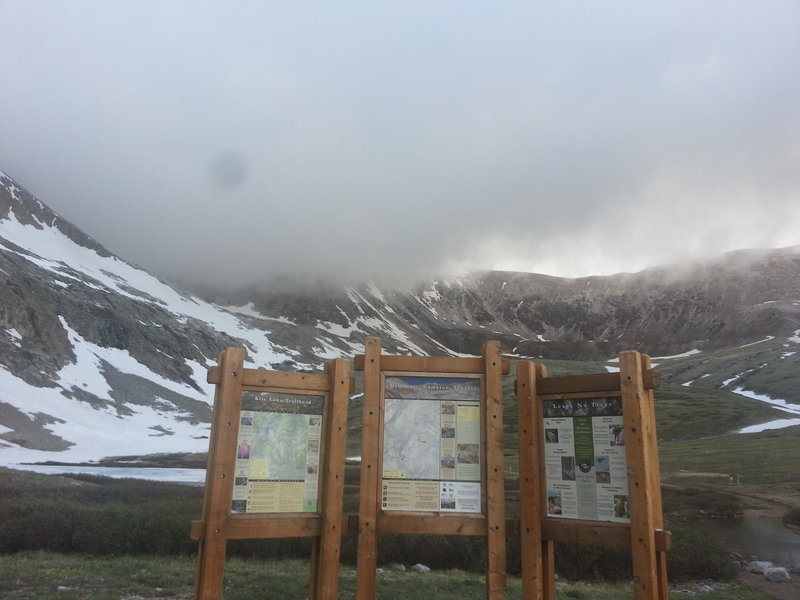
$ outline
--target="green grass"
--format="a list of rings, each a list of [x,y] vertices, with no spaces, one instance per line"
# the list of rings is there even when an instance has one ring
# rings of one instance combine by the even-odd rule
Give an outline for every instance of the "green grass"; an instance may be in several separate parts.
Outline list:
[[[761,402],[743,397],[721,390],[710,388],[692,387],[664,384],[655,391],[657,433],[659,440],[692,440],[727,435],[744,427],[786,417],[786,414],[770,407]]]
[[[740,495],[727,491],[694,487],[674,486],[662,486],[663,511],[674,518],[695,518],[699,514],[716,517],[735,518],[742,516],[744,508],[744,501]]]
[[[674,441],[661,444],[659,450],[663,483],[683,486],[702,487],[774,499],[793,507],[800,505],[800,474],[795,457],[800,456],[800,426],[745,435],[739,434],[722,436],[711,439]],[[734,473],[739,474],[739,485],[732,486],[727,476]]]
[[[191,598],[196,562],[190,557],[159,558],[155,557],[123,557],[72,555],[39,552],[0,555],[0,597],[24,600],[117,600],[131,597],[177,599]],[[300,560],[265,561],[231,558],[226,561],[224,584],[224,600],[293,600],[307,597],[308,563]],[[388,570],[377,575],[378,598],[382,600],[477,600],[485,598],[485,583],[482,575],[457,571],[444,571],[421,574]],[[558,581],[557,586],[557,599],[610,600],[633,600],[633,590],[629,584],[593,584]],[[674,585],[669,597],[675,599],[688,597],[682,590],[695,591],[694,597],[706,600],[764,600],[768,597],[737,583],[716,584],[716,589],[704,592],[701,584]],[[340,572],[340,598],[354,598],[356,576],[353,567],[343,567]],[[508,599],[513,600],[520,598],[521,584],[518,578],[508,577]]]
[[[686,358],[662,361],[655,368],[660,372],[665,383],[680,385],[692,381],[692,389],[716,389],[725,384],[728,389],[739,387],[791,402],[800,403],[800,387],[796,386],[797,375],[800,371],[800,353],[789,354],[797,350],[797,346],[785,346],[785,340],[777,339],[739,348],[729,348],[712,352],[697,354]]]

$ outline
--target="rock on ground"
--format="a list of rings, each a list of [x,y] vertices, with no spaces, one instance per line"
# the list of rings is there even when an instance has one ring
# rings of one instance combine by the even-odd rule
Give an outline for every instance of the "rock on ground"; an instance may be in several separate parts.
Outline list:
[[[783,567],[773,567],[766,570],[764,574],[766,579],[771,582],[777,582],[781,583],[790,581],[791,577],[787,569]]]

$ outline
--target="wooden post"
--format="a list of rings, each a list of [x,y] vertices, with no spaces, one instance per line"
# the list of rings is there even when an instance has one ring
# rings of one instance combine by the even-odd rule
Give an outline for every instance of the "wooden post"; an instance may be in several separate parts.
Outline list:
[[[381,344],[379,338],[369,337],[365,342],[362,419],[362,446],[360,486],[356,597],[360,600],[371,600],[376,598],[377,535],[377,516],[380,498],[379,489],[381,462],[382,413],[381,390]]]
[[[633,567],[634,590],[635,600],[658,600],[658,571],[656,563],[655,533],[656,522],[651,491],[657,469],[654,456],[649,442],[654,439],[648,405],[649,398],[642,384],[642,361],[638,352],[629,351],[620,353],[620,377],[623,407],[631,521],[630,532]]]
[[[536,365],[528,361],[517,363],[516,391],[518,410],[519,477],[521,505],[520,545],[522,570],[522,600],[541,600],[544,594],[542,542],[541,522],[544,516],[542,494],[543,485],[540,474],[540,432],[538,404],[536,396]]]
[[[518,435],[520,462],[519,466],[521,509],[521,524],[520,528],[522,571],[522,600],[556,600],[554,542],[543,536],[542,523],[546,513],[546,489],[541,451],[542,447],[542,418],[541,403],[537,396],[538,382],[548,375],[546,366],[530,362],[520,362],[517,366],[516,392],[519,412]]]
[[[660,486],[660,465],[658,454],[655,406],[655,400],[653,388],[649,388],[645,390],[646,396],[644,411],[644,416],[648,421],[648,427],[651,432],[651,463],[652,467],[649,471],[652,480],[648,484],[648,489],[658,491],[653,495],[653,510],[654,524],[658,532],[663,530],[664,524],[662,498]],[[656,565],[658,580],[658,600],[668,600],[667,550],[656,548]],[[647,372],[652,368],[651,359],[649,355],[640,355],[642,372]]]
[[[486,380],[485,384],[486,412],[487,417],[486,430],[486,460],[487,536],[487,596],[489,600],[501,599],[505,597],[506,582],[506,549],[504,491],[503,439],[502,360],[499,341],[490,341],[485,344],[484,351]]]
[[[326,442],[326,450],[322,467],[322,483],[321,503],[319,510],[322,520],[320,536],[314,539],[314,553],[311,564],[312,572],[309,598],[320,600],[336,600],[338,596],[338,582],[340,561],[341,539],[344,527],[342,509],[345,471],[345,435],[347,424],[347,412],[350,388],[350,362],[344,359],[336,359],[327,363],[325,372],[331,382],[330,407],[326,412],[325,429],[323,438]]]
[[[243,369],[244,351],[240,348],[228,348],[220,354],[219,363],[222,373],[222,380],[215,392],[214,416],[209,454],[203,514],[204,530],[198,553],[196,581],[196,600],[219,600],[222,596],[223,575],[227,536],[226,529],[232,498],[232,485],[235,462],[241,388],[240,375]]]

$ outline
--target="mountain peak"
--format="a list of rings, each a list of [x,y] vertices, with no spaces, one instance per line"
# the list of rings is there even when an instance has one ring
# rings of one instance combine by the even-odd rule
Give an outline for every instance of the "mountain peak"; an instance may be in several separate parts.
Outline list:
[[[75,243],[79,245],[93,250],[102,256],[111,256],[111,253],[96,241],[44,204],[8,175],[0,170],[0,220],[15,218],[19,223],[41,229],[45,227],[49,227],[57,229]]]

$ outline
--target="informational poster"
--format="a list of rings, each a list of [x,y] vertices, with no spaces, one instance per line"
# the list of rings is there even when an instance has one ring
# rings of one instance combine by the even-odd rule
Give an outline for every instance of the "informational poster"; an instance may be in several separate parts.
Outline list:
[[[621,397],[600,397],[595,398],[547,400],[542,402],[545,474],[547,489],[547,516],[603,521],[630,522],[626,457]]]
[[[247,391],[242,393],[237,455],[231,513],[264,513],[317,512],[320,454],[323,407],[323,396]]]
[[[481,379],[419,376],[387,376],[384,385],[384,406],[383,465],[381,491],[381,508],[385,511],[424,511],[480,513],[482,509],[481,496]]]

